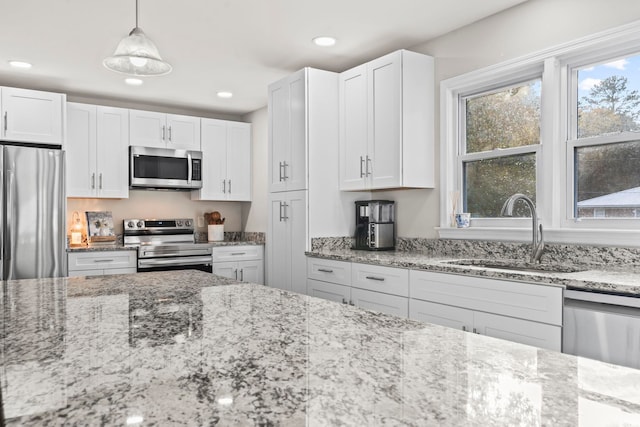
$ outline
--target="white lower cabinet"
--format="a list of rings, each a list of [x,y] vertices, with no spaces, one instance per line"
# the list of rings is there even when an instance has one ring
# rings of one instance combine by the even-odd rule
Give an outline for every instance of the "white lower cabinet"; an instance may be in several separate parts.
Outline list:
[[[542,285],[448,274],[419,271],[410,271],[410,296],[409,315],[411,319],[428,322],[471,332],[558,351],[561,349],[562,310],[563,299],[562,288]]]
[[[406,296],[408,287],[408,270],[402,269],[345,262],[312,258],[308,258],[307,267],[307,294],[313,296],[359,307],[370,310],[404,317],[408,317],[408,300]]]
[[[234,246],[214,247],[212,250],[213,262],[212,266],[213,274],[245,282],[264,284],[264,247],[260,245],[248,245],[246,246]]]
[[[68,277],[120,274],[136,273],[137,252],[132,250],[125,250],[121,251],[102,251],[72,252],[68,253]]]

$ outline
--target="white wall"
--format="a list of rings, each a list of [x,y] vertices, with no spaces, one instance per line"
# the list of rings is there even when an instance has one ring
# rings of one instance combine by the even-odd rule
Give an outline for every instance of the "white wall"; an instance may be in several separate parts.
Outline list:
[[[267,168],[268,164],[268,111],[266,106],[264,108],[253,112],[243,117],[243,121],[252,122],[252,202],[243,204],[242,211],[242,215],[243,231],[252,232],[266,232],[267,228],[267,220],[268,172]]]
[[[440,142],[439,81],[474,70],[539,51],[601,31],[640,19],[640,0],[530,0],[515,7],[420,45],[408,49],[435,56],[436,104],[435,134],[436,148],[436,177],[440,174],[439,146]],[[435,190],[404,190],[375,193],[375,197],[396,200],[397,234],[403,237],[438,237],[434,227],[439,226],[439,192],[437,186]]]

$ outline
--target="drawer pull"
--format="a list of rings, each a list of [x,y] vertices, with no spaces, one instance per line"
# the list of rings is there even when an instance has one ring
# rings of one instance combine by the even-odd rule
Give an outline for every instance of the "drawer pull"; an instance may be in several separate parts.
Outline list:
[[[247,253],[245,252],[237,252],[235,253],[231,253],[232,256],[239,256],[244,255]]]
[[[113,259],[95,259],[94,262],[97,263],[112,262],[115,260]]]
[[[378,277],[374,276],[366,276],[366,279],[378,281],[385,281],[385,278]]]
[[[329,269],[323,269],[321,268],[317,270],[320,272],[329,273],[333,273],[333,270]]]

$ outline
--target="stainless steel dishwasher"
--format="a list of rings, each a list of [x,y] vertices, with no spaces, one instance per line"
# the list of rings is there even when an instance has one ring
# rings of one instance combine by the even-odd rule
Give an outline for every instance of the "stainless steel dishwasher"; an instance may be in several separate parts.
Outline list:
[[[581,291],[566,290],[564,304],[563,352],[625,366],[636,368],[640,368],[640,298]]]

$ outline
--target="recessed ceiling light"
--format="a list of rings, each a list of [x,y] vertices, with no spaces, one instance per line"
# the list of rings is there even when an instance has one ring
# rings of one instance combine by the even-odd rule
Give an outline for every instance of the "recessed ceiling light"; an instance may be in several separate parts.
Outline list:
[[[126,78],[125,81],[126,84],[134,86],[139,86],[143,84],[143,80],[135,78]]]
[[[318,36],[313,39],[313,41],[317,46],[328,47],[332,46],[336,44],[336,40],[334,37],[326,36]]]
[[[231,98],[233,95],[233,93],[228,91],[220,91],[216,93],[219,98]]]
[[[22,61],[11,60],[9,63],[12,67],[19,68],[28,69],[32,67],[32,64]]]

